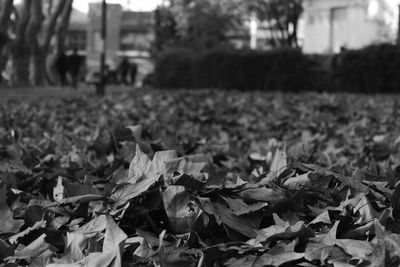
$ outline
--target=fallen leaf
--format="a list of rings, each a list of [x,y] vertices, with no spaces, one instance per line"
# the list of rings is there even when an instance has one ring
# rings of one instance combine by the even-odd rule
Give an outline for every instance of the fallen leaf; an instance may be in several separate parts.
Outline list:
[[[310,186],[311,184],[309,177],[309,173],[307,173],[294,177],[288,178],[282,185],[291,190],[296,190],[301,188]]]
[[[196,203],[192,200],[190,195],[183,186],[169,186],[166,190],[161,192],[162,197],[165,210],[169,219],[171,226],[174,232],[178,234],[191,232],[193,229],[195,221],[200,211]]]
[[[152,161],[150,159],[140,148],[137,144],[136,153],[134,158],[131,163],[129,169],[129,177],[128,184],[117,190],[111,197],[117,202],[117,206],[124,204],[128,201],[139,196],[150,188],[160,177],[163,173],[167,171],[165,166],[166,162],[173,160],[177,158],[175,151],[168,151],[156,152]]]
[[[17,233],[24,223],[24,221],[22,220],[17,220],[13,218],[13,214],[10,210],[6,202],[6,196],[7,198],[6,190],[6,186],[5,184],[0,182],[0,226],[1,224],[0,230],[0,234],[9,233]]]
[[[200,203],[203,210],[207,213],[212,215],[216,218],[217,222],[222,222],[234,230],[248,237],[252,238],[256,237],[256,230],[258,227],[255,222],[249,219],[246,219],[242,217],[236,216],[226,207],[222,204],[218,202],[215,203],[211,202],[211,200],[203,198],[199,198]]]
[[[286,170],[288,164],[287,161],[287,157],[285,151],[285,147],[283,150],[279,149],[276,150],[274,157],[271,164],[270,170],[271,172],[276,174],[277,178],[278,177]]]
[[[342,261],[346,262],[351,259],[350,255],[344,252],[344,250],[339,247],[335,246],[327,246],[323,244],[319,243],[308,243],[305,252],[305,259],[309,261],[312,261],[317,260],[321,262],[321,264],[326,264],[328,260]]]

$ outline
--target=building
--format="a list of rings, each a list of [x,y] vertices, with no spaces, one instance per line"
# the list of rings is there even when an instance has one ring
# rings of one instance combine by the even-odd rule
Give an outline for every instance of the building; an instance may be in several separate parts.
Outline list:
[[[266,50],[270,50],[276,47],[275,41],[277,30],[270,26],[269,21],[261,21],[254,17],[252,17],[245,21],[242,28],[236,29],[228,32],[227,36],[230,44],[236,49],[249,49]]]
[[[115,70],[124,57],[138,64],[138,77],[139,85],[142,78],[153,70],[153,64],[150,58],[150,52],[155,38],[154,27],[154,17],[153,12],[137,12],[124,10],[120,4],[107,4],[107,38],[105,43],[106,51],[106,63],[111,70]],[[75,48],[79,49],[79,54],[86,57],[86,71],[89,73],[98,71],[100,63],[100,56],[103,45],[101,41],[101,3],[89,3],[89,13],[87,14],[74,9],[72,13],[66,39],[66,49],[70,51]]]
[[[105,44],[106,50],[106,61],[110,68],[115,69],[123,57],[140,59],[141,58],[149,58],[153,42],[155,37],[154,28],[154,17],[152,12],[141,12],[127,11],[123,10],[121,5],[117,4],[107,4],[107,36]],[[101,4],[97,3],[89,3],[89,21],[87,27],[87,42],[86,46],[87,56],[87,64],[89,69],[94,68],[98,68],[99,64],[100,54],[102,50],[101,33]]]
[[[392,25],[396,18],[395,13],[393,9],[386,0],[304,0],[304,29],[302,29],[303,36],[303,51],[306,53],[336,53],[340,51],[341,47],[352,49],[356,49],[364,47],[371,44],[390,42],[394,40],[394,31]]]
[[[75,48],[79,50],[79,53],[84,55],[86,54],[87,38],[87,27],[89,20],[87,15],[73,8],[71,15],[70,21],[66,37],[66,50],[76,49]]]
[[[150,51],[152,47],[152,44],[155,38],[154,27],[154,18],[153,13],[149,12],[144,12],[126,11],[122,13],[121,21],[120,46],[120,51],[124,52],[133,51]]]

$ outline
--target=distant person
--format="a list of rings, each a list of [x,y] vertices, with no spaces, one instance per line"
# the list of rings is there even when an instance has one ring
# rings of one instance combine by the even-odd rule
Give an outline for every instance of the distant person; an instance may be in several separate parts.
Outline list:
[[[128,73],[130,70],[130,64],[127,58],[124,58],[121,62],[118,68],[118,70],[120,78],[120,82],[121,82],[125,85],[129,84],[128,83]]]
[[[118,82],[118,71],[114,64],[113,65],[113,61],[112,64],[108,65],[108,77],[107,79],[109,84],[117,84]]]
[[[55,66],[57,73],[58,73],[60,85],[63,87],[67,85],[68,85],[67,78],[68,63],[68,59],[64,52],[61,52],[56,61]]]
[[[72,87],[76,89],[78,86],[79,77],[81,64],[82,64],[82,59],[80,55],[79,57],[78,50],[75,48],[74,47],[73,54],[69,56],[68,61],[69,68],[69,72],[71,76]]]
[[[130,72],[131,83],[134,87],[135,86],[136,76],[138,71],[138,67],[136,63],[134,63],[134,62],[130,64],[130,68],[129,72]]]
[[[346,45],[342,45],[340,48],[340,51],[334,55],[331,62],[332,62],[331,67],[334,87],[337,88],[341,86],[340,83],[342,79],[341,78],[343,75],[343,69],[342,69],[344,53],[347,51]]]

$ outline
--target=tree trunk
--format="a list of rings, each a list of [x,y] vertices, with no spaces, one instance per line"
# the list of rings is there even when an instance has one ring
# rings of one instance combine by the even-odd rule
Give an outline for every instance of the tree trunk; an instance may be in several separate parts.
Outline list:
[[[48,8],[45,13],[50,12],[47,16],[46,21],[43,12],[43,0],[23,0],[21,10],[18,16],[15,33],[16,37],[11,46],[11,81],[12,85],[25,85],[29,83],[32,85],[43,85],[48,78],[48,74],[51,70],[47,65],[49,55],[53,54],[52,47],[52,40],[57,32],[55,40],[59,39],[61,40],[55,43],[54,50],[58,51],[60,44],[55,44],[64,41],[59,36],[65,34],[72,8],[72,4],[73,0],[62,0],[54,1],[55,6],[51,7],[53,0],[50,0]]]
[[[53,0],[48,0],[47,11],[46,17],[47,15],[48,17],[51,13],[53,8]]]
[[[43,40],[41,44],[42,48],[44,51],[48,51],[50,46],[53,35],[57,26],[57,21],[59,17],[63,12],[65,9],[69,4],[70,0],[58,0],[57,4],[54,11],[49,14],[49,16],[44,23],[44,36]]]
[[[62,12],[68,1],[62,0],[58,0],[55,7],[55,9],[53,12],[53,6],[54,2],[51,0],[49,3],[47,13],[47,17],[43,24],[42,34],[43,38],[39,43],[40,55],[41,55],[40,66],[38,66],[42,75],[43,79],[50,84],[54,84],[53,80],[49,74],[47,68],[47,60],[48,54],[52,52],[50,51],[52,38],[54,34],[57,23],[58,18]]]
[[[64,0],[65,5],[64,6],[61,14],[59,14],[60,17],[57,24],[55,28],[55,33],[53,37],[54,44],[49,51],[46,60],[46,69],[48,81],[53,84],[54,84],[57,79],[57,75],[54,70],[56,61],[59,56],[65,49],[65,39],[70,19],[72,11],[72,6],[73,0]]]
[[[25,40],[25,34],[28,23],[30,19],[30,5],[33,0],[23,0],[22,5],[21,11],[16,27],[16,37],[12,44],[11,51],[11,85],[26,85],[29,81],[29,68],[26,66],[29,66],[29,50],[26,45]]]
[[[0,4],[0,76],[1,76],[2,71],[5,69],[7,62],[9,58],[9,52],[7,48],[7,44],[9,43],[8,31],[10,26],[11,19],[11,14],[13,10],[13,0],[3,0]],[[0,83],[1,81],[2,83],[2,77],[0,77]]]
[[[26,34],[26,39],[29,44],[30,60],[29,70],[30,74],[29,76],[30,84],[35,86],[39,85],[43,85],[44,81],[45,74],[44,61],[43,59],[44,53],[43,49],[39,46],[38,35],[44,20],[44,16],[42,12],[42,0],[35,0],[31,2],[30,11],[30,19],[27,27]]]
[[[1,52],[8,41],[8,30],[10,22],[10,18],[13,8],[13,0],[3,0],[0,4],[0,52]]]

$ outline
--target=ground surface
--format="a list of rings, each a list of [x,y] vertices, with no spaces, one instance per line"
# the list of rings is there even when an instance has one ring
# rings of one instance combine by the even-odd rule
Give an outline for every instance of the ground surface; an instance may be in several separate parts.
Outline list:
[[[47,98],[59,98],[78,97],[85,96],[90,97],[95,94],[95,87],[93,86],[81,84],[81,86],[75,90],[69,87],[60,87],[58,86],[41,88],[37,87],[38,88],[0,88],[0,102],[5,102],[9,99],[18,99],[21,101],[27,101],[40,99]],[[115,94],[126,93],[134,90],[129,86],[108,86],[106,89],[109,94]]]
[[[146,266],[325,266],[399,266],[400,229],[398,221],[400,217],[400,188],[396,190],[400,169],[400,128],[398,96],[332,95],[319,94],[241,93],[205,91],[168,91],[119,89],[105,99],[98,99],[88,88],[77,92],[64,91],[34,94],[30,91],[11,94],[1,89],[0,151],[0,259],[15,266],[26,264],[32,266],[78,266],[89,262],[96,266]]]

